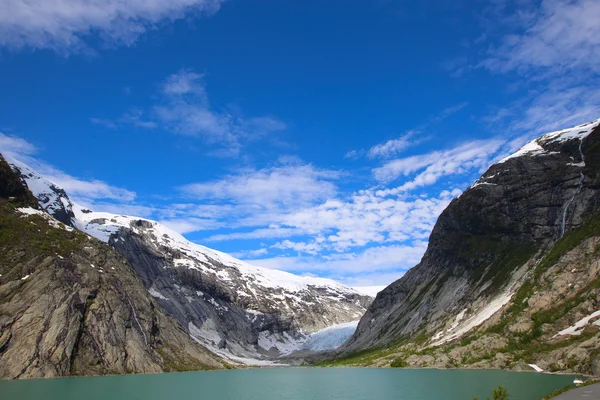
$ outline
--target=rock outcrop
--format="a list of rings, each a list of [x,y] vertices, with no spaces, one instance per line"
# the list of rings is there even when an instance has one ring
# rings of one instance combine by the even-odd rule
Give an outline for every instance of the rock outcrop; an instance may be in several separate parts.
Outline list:
[[[2,157],[0,157],[0,268],[0,378],[22,378],[134,373],[223,368],[227,365],[191,339],[175,320],[166,314],[123,258],[107,245],[58,221],[43,211],[35,199]]]

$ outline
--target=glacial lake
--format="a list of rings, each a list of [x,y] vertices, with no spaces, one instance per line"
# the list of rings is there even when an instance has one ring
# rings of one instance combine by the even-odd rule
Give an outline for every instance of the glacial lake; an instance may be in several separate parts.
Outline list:
[[[117,376],[27,380],[19,381],[0,381],[0,399],[5,400],[157,400],[188,400],[195,399],[220,400],[470,400],[474,397],[484,400],[498,384],[507,387],[511,400],[537,400],[555,390],[572,383],[575,377],[524,372],[514,372],[487,370],[384,369],[340,368],[271,368],[263,369]]]

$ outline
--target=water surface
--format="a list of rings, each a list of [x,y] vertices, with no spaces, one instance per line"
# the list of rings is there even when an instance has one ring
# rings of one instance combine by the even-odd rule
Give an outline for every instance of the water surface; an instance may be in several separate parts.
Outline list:
[[[574,376],[549,375],[536,373],[481,370],[388,369],[334,368],[274,368],[263,369],[118,376],[51,379],[16,381],[0,381],[0,399],[5,400],[121,400],[176,400],[180,399],[233,400],[436,400],[471,400],[474,396],[482,400],[491,395],[493,388],[501,385],[507,388],[512,400],[538,400],[546,394],[573,382]]]

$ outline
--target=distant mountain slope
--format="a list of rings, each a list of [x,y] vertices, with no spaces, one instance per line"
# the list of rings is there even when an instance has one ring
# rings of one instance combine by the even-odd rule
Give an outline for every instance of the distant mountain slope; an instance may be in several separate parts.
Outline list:
[[[516,153],[492,166],[441,214],[431,234],[427,250],[420,263],[395,282],[379,293],[361,320],[353,336],[341,350],[349,359],[358,350],[370,349],[381,358],[373,357],[369,363],[388,363],[397,356],[409,359],[408,365],[435,366],[479,365],[509,367],[521,359],[561,370],[591,371],[600,343],[597,325],[600,314],[600,279],[596,254],[600,241],[600,127],[600,119],[590,123],[545,135],[529,143]],[[461,344],[453,341],[458,338],[466,338]],[[455,348],[454,358],[447,352]]]
[[[28,166],[16,160],[10,162],[19,170],[23,179],[47,211],[69,224],[112,246],[128,261],[151,294],[189,333],[196,340],[220,355],[242,362],[253,362],[252,358],[272,360],[301,348],[309,334],[330,326],[359,319],[372,299],[356,290],[328,279],[298,276],[286,272],[254,266],[222,253],[188,241],[182,236],[157,222],[142,218],[91,211],[72,203],[64,191],[38,174]]]
[[[0,157],[0,378],[21,378],[172,371],[223,368],[225,364],[194,342],[175,320],[166,315],[144,287],[142,282],[116,252],[108,246],[58,221],[45,212],[4,159]]]

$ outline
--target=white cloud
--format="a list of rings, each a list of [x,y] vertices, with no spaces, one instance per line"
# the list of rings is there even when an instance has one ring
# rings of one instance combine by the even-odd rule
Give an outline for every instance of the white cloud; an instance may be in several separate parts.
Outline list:
[[[520,145],[542,134],[587,122],[600,117],[600,84],[598,80],[589,79],[584,83],[576,85],[562,79],[550,82],[542,90],[498,110],[483,120],[491,126],[500,126]]]
[[[516,71],[522,73],[542,72],[550,74],[567,72],[572,74],[574,70],[600,71],[597,60],[600,56],[600,25],[597,20],[600,13],[600,2],[593,0],[545,0],[540,3],[534,2],[528,7],[518,10],[523,17],[519,19],[516,31],[503,37],[501,44],[489,50],[490,57],[482,62],[483,66],[493,71],[500,72]],[[511,14],[516,13],[511,9]]]
[[[257,170],[253,169],[240,170],[236,175],[227,176],[220,180],[186,185],[180,188],[182,192],[197,199],[218,200],[238,204],[247,205],[257,211],[301,206],[329,198],[335,195],[337,190],[333,182],[341,175],[336,171],[320,169],[308,164],[280,163],[274,167]]]
[[[321,249],[322,251],[322,246],[315,241],[309,243],[305,242],[295,242],[288,240],[277,242],[277,243],[269,247],[284,250],[290,249],[296,252],[301,253],[313,254],[314,255],[318,254]]]
[[[204,240],[209,241],[251,240],[262,239],[288,239],[278,241],[269,248],[281,250],[284,254],[289,251],[306,254],[342,253],[355,248],[387,243],[401,243],[413,240],[426,240],[438,216],[451,200],[462,192],[458,190],[451,191],[444,190],[436,197],[413,196],[409,198],[400,198],[396,196],[382,196],[372,190],[362,190],[344,200],[332,199],[310,207],[293,207],[284,211],[269,214],[264,220],[272,222],[270,226],[260,227],[264,221],[258,217],[256,223],[247,225],[255,228],[250,231],[237,231],[212,235]],[[235,230],[236,217],[230,218],[226,225]],[[307,238],[298,241],[291,238]]]
[[[275,238],[282,238],[296,236],[305,234],[307,232],[293,228],[287,228],[276,226],[269,227],[255,229],[249,232],[237,232],[213,235],[203,239],[208,242],[236,240],[270,239]],[[234,229],[236,226],[232,226]]]
[[[387,158],[397,154],[410,147],[415,142],[411,140],[414,135],[418,133],[417,131],[410,131],[397,139],[389,140],[387,142],[379,144],[372,147],[367,153],[368,158]]]
[[[365,155],[370,159],[379,158],[385,159],[393,157],[409,148],[417,145],[430,138],[422,133],[436,124],[440,123],[459,111],[468,106],[468,102],[463,102],[453,106],[445,108],[438,114],[430,117],[416,129],[412,129],[406,132],[398,138],[389,140],[378,144],[372,147],[368,150],[361,149],[348,151],[343,157],[355,160]],[[418,135],[420,137],[414,137]]]
[[[160,122],[173,132],[184,135],[201,137],[211,144],[217,144],[222,147],[213,154],[224,156],[237,156],[245,142],[253,141],[270,133],[285,130],[286,124],[272,117],[266,116],[248,118],[235,114],[223,111],[216,111],[210,104],[205,88],[204,76],[187,69],[183,69],[168,77],[162,86],[163,102],[155,106],[153,110]]]
[[[362,150],[352,150],[345,153],[344,158],[355,160],[361,157],[364,153],[364,151]]]
[[[157,123],[145,118],[145,114],[142,110],[137,108],[133,108],[128,112],[124,113],[118,122],[131,125],[137,128],[152,129],[157,128]]]
[[[390,182],[401,176],[405,176],[423,169],[415,178],[392,191],[384,191],[384,193],[397,193],[433,184],[442,176],[462,174],[472,171],[476,171],[489,166],[504,144],[506,140],[498,139],[490,139],[486,140],[478,140],[467,142],[449,150],[432,152],[430,153],[391,161],[373,170],[374,177],[381,182]]]
[[[181,234],[183,234],[205,230],[213,230],[222,227],[222,223],[219,222],[213,219],[208,219],[196,218],[192,217],[190,218],[168,219],[160,220],[159,222],[164,225],[168,227]]]
[[[508,151],[546,132],[587,122],[600,116],[600,69],[596,60],[600,54],[600,25],[597,20],[600,13],[600,2],[593,0],[539,0],[514,3],[506,0],[496,1],[488,11],[487,25],[493,27],[489,46],[484,52],[486,58],[478,63],[476,67],[483,67],[494,73],[500,73],[517,78],[512,88],[525,92],[520,98],[497,109],[484,120],[491,131],[500,132],[510,140]]]
[[[328,257],[304,256],[284,256],[250,260],[252,264],[270,268],[286,270],[292,272],[325,276],[338,280],[351,285],[377,285],[386,284],[402,276],[403,272],[417,264],[426,250],[426,242],[417,241],[410,245],[393,245],[372,247],[360,252],[356,252],[337,254]]]
[[[87,41],[92,35],[97,34],[107,44],[129,46],[135,43],[141,34],[149,30],[155,29],[162,23],[171,22],[189,16],[215,13],[220,7],[222,0],[100,0],[3,0],[0,4],[0,45],[13,49],[29,48],[34,49],[49,49],[63,53],[91,51]]]
[[[110,129],[117,129],[117,124],[113,121],[112,120],[95,117],[91,117],[90,120],[93,124],[100,125]]]
[[[0,131],[0,150],[2,153],[6,153],[28,155],[36,153],[37,149],[34,145],[23,139],[15,136],[9,136],[4,134]]]
[[[264,248],[260,248],[262,249],[250,250],[243,250],[243,251],[228,253],[230,254],[234,257],[242,259],[253,258],[266,255],[268,253],[268,249]]]

